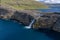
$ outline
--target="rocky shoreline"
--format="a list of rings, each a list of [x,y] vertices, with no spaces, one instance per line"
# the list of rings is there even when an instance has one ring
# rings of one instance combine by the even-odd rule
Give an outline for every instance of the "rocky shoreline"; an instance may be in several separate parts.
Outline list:
[[[26,13],[16,11],[12,11],[0,8],[0,17],[1,19],[10,20],[15,20],[15,21],[23,23],[25,25],[29,25],[29,24],[33,18],[33,17]]]
[[[39,29],[39,28],[43,28],[46,29],[47,28],[47,29],[51,29],[60,32],[60,25],[59,24],[60,24],[60,21],[59,20],[60,20],[60,13],[59,14],[58,13],[42,13],[35,10],[19,10],[17,11],[17,10],[14,10],[9,8],[9,9],[7,8],[0,7],[0,19],[5,19],[5,20],[14,20],[20,23],[23,23],[24,25],[29,25],[32,20],[32,19],[36,19],[36,22],[33,24],[33,29]],[[40,15],[38,16],[38,15]],[[59,24],[58,24],[59,23]],[[59,25],[59,26],[58,25]],[[58,26],[58,27],[57,27]]]
[[[34,24],[33,27],[35,29],[40,29],[40,28],[44,29],[48,29],[60,32],[60,13],[41,13],[45,15],[41,16],[40,17]]]

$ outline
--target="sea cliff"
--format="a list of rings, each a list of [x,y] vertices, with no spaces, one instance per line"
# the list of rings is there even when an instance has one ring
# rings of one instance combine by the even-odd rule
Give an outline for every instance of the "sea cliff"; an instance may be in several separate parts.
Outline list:
[[[43,16],[40,16],[36,22],[34,23],[33,28],[36,29],[47,29],[56,31],[60,32],[60,13],[43,13],[42,12]]]
[[[36,21],[33,25],[33,27],[31,28],[36,29],[40,29],[41,28],[46,29],[50,29],[55,31],[60,32],[60,24],[59,26],[60,22],[59,19],[60,21],[60,13],[42,13],[36,10],[16,10],[9,8],[0,7],[0,17],[1,19],[10,20],[14,20],[25,25],[29,25],[32,20],[35,19]]]
[[[29,24],[34,17],[25,12],[23,11],[25,10],[17,11],[12,9],[4,8],[1,7],[0,10],[0,17],[1,19],[10,20],[14,20],[18,22],[23,23],[25,25],[29,25]]]

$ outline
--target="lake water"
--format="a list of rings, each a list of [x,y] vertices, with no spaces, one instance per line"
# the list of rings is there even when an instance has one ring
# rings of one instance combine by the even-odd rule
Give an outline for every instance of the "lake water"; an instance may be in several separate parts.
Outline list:
[[[26,29],[25,26],[21,25],[23,24],[18,24],[17,22],[4,20],[1,19],[0,22],[0,40],[60,40],[60,33],[52,31],[46,30],[48,31],[40,30],[36,30],[30,29]]]

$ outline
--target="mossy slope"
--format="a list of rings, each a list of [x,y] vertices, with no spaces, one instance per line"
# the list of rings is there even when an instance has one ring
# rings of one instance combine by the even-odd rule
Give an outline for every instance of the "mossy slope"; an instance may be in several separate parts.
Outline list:
[[[37,9],[41,8],[39,9],[48,8],[47,6],[42,3],[34,1],[35,0],[0,0],[1,1],[0,4],[3,5],[14,8],[15,9],[19,10],[23,9],[21,10],[26,9]]]

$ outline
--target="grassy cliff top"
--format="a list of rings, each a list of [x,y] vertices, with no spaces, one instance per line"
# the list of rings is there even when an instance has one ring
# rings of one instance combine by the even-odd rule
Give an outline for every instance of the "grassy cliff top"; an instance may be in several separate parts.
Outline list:
[[[40,9],[38,8],[42,9],[44,8],[44,9],[49,7],[47,6],[42,3],[34,1],[35,0],[0,0],[1,1],[0,4],[1,5],[5,5],[5,6],[13,8],[17,10],[21,10],[22,8],[22,10],[27,9]]]

